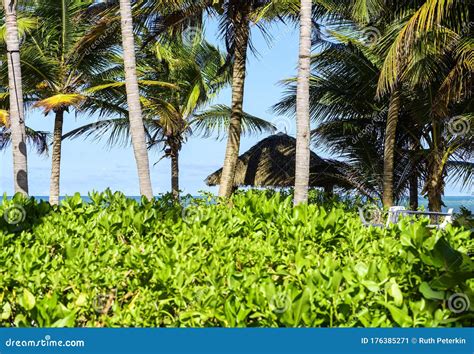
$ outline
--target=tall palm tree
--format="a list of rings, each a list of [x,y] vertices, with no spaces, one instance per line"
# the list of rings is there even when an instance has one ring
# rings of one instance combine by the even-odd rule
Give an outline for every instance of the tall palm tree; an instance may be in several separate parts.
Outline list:
[[[219,196],[224,197],[229,197],[233,190],[233,185],[234,178],[240,146],[241,130],[241,124],[243,112],[244,90],[246,71],[247,54],[250,36],[250,18],[252,1],[244,2],[230,1],[224,4],[224,8],[230,21],[226,23],[229,27],[234,29],[233,38],[233,43],[231,44],[233,59],[232,96],[232,110],[227,140],[227,144],[219,192]]]
[[[301,0],[300,31],[299,68],[297,83],[297,105],[296,109],[297,129],[296,157],[295,180],[294,203],[296,205],[303,203],[307,203],[308,199],[309,174],[310,156],[310,123],[309,90],[311,55],[312,11],[312,0]]]
[[[168,31],[174,36],[179,30],[184,31],[190,27],[193,32],[198,31],[203,21],[203,14],[207,13],[211,17],[218,16],[220,36],[224,39],[228,53],[227,65],[232,65],[232,91],[231,116],[221,182],[219,190],[219,197],[229,197],[233,190],[233,182],[240,146],[240,141],[242,126],[244,95],[248,50],[251,46],[251,24],[253,23],[265,33],[265,25],[274,19],[281,19],[286,16],[294,15],[298,8],[298,0],[219,0],[173,1],[165,6],[161,0],[150,1],[156,6],[149,6],[144,11],[156,19],[155,24],[156,34]]]
[[[71,110],[89,112],[100,110],[106,113],[109,103],[85,94],[86,89],[100,82],[114,68],[109,65],[111,58],[117,55],[119,47],[115,37],[114,29],[118,30],[118,24],[111,23],[109,19],[96,17],[89,7],[90,4],[81,0],[50,0],[38,2],[25,8],[24,16],[31,18],[38,17],[42,18],[41,26],[31,29],[24,40],[22,48],[22,67],[26,89],[25,94],[25,103],[40,109],[47,115],[52,112],[55,120],[53,133],[50,193],[50,203],[54,205],[59,203],[62,141],[61,139],[65,114]]]
[[[10,105],[11,139],[12,143],[13,159],[14,187],[15,192],[17,192],[28,195],[28,173],[27,162],[26,133],[23,100],[22,77],[20,58],[20,53],[19,36],[17,22],[17,0],[3,0],[5,19],[8,74]]]
[[[244,94],[247,54],[250,44],[251,33],[249,24],[254,23],[266,33],[265,24],[275,19],[281,20],[285,17],[293,17],[298,10],[298,2],[293,0],[253,0],[249,1],[235,0],[219,0],[219,4],[222,8],[221,23],[220,27],[227,44],[228,50],[233,59],[232,100],[232,109],[224,161],[219,192],[219,197],[229,197],[234,189],[234,178],[239,154],[241,129],[243,113]],[[309,150],[306,158],[309,158]]]
[[[138,173],[140,188],[140,194],[150,199],[153,198],[153,194],[150,174],[148,152],[147,153],[146,141],[139,95],[139,89],[137,80],[134,36],[133,31],[131,4],[130,0],[120,0],[120,10],[122,38],[123,56],[127,97],[130,125],[130,130]]]

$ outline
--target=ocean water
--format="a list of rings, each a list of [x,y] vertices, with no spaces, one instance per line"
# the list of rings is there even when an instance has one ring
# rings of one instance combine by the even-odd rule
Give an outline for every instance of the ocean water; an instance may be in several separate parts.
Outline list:
[[[447,209],[452,208],[454,209],[454,212],[459,212],[461,207],[462,206],[466,208],[474,213],[474,196],[443,196],[443,203],[446,205],[443,207],[443,211],[447,211]],[[423,197],[419,197],[419,207],[423,208],[428,211],[428,203],[427,199]],[[47,196],[35,196],[36,199],[41,200],[48,201],[49,197]],[[129,198],[139,201],[141,197],[135,196],[129,196]],[[90,198],[87,196],[83,196],[83,201],[89,202]],[[408,202],[403,202],[402,205],[408,205]],[[63,200],[66,196],[62,196],[59,200]]]
[[[443,196],[443,202],[446,206],[442,208],[444,212],[445,211],[450,208],[454,208],[454,212],[459,212],[461,207],[462,206],[474,213],[474,196]],[[425,210],[428,210],[428,200],[420,196],[419,201],[419,207],[424,207]]]

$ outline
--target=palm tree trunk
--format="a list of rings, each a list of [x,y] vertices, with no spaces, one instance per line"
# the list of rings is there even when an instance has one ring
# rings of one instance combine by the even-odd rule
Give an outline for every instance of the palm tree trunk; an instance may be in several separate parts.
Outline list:
[[[300,29],[299,68],[297,83],[297,132],[296,155],[295,178],[294,205],[308,202],[309,171],[310,173],[310,119],[309,94],[311,54],[312,12],[312,0],[301,0]]]
[[[50,183],[50,194],[49,201],[51,205],[59,205],[60,183],[60,177],[61,155],[62,137],[64,114],[64,110],[59,110],[55,112],[55,120],[53,136],[52,163]]]
[[[409,183],[409,199],[410,209],[413,210],[417,210],[418,208],[418,177],[415,172],[410,176]]]
[[[151,183],[148,155],[145,136],[145,131],[142,116],[137,78],[136,67],[135,48],[133,30],[131,7],[130,0],[120,0],[120,6],[121,26],[126,88],[128,109],[129,110],[130,130],[135,158],[137,166],[140,188],[140,194],[152,200],[153,195]]]
[[[172,194],[174,199],[177,200],[179,199],[179,150],[176,150],[171,152],[171,180]]]
[[[232,107],[225,158],[223,166],[223,170],[220,183],[219,194],[220,197],[230,197],[234,188],[234,179],[240,146],[241,131],[242,129],[241,125],[243,113],[244,87],[245,83],[247,53],[249,41],[250,27],[249,15],[248,11],[240,11],[234,20],[235,30],[235,48],[233,69],[232,92]]]
[[[24,115],[21,68],[20,62],[19,41],[16,10],[17,5],[16,0],[4,0],[5,17],[6,37],[8,68],[9,90],[9,99],[10,105],[9,110],[11,135],[13,158],[14,186],[15,193],[21,193],[28,196],[28,181],[27,158],[26,137]]]
[[[447,155],[441,145],[442,141],[441,128],[439,123],[435,118],[432,122],[432,133],[433,145],[431,149],[431,152],[428,158],[428,173],[424,190],[426,191],[428,198],[428,207],[430,211],[439,212],[441,211],[443,205],[442,200],[442,196],[444,193],[444,184],[445,168],[449,155]]]
[[[445,161],[443,161],[442,155],[439,154],[439,150],[435,149],[431,154],[432,155],[428,164],[428,173],[426,183],[424,189],[428,197],[428,207],[430,211],[436,212],[440,212],[443,206],[442,197],[444,193],[444,185],[445,165]]]
[[[419,185],[418,171],[416,167],[417,162],[416,155],[417,151],[420,147],[420,137],[412,137],[410,144],[410,159],[412,160],[411,165],[412,172],[409,178],[409,204],[411,210],[417,210],[419,205],[418,200],[418,183]]]
[[[334,185],[328,185],[324,187],[324,196],[327,198],[332,198],[334,195]]]
[[[443,168],[440,156],[438,155],[438,151],[432,151],[432,156],[428,169],[429,169],[425,189],[427,193],[428,199],[428,207],[430,211],[436,212],[440,212],[442,208],[442,196],[444,188]]]
[[[382,197],[383,201],[383,205],[386,209],[393,205],[394,195],[394,160],[396,140],[396,134],[398,122],[400,103],[400,96],[398,90],[395,90],[392,94],[390,100],[387,120],[385,133],[384,152],[383,189],[383,193]]]
[[[433,212],[441,212],[442,206],[442,197],[441,193],[437,192],[435,188],[433,188],[428,190],[428,209]]]

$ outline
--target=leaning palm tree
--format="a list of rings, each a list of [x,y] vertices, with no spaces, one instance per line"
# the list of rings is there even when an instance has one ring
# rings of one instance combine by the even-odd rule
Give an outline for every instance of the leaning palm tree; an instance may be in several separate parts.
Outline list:
[[[246,1],[230,0],[222,0],[218,2],[222,10],[220,25],[222,35],[225,39],[230,56],[233,60],[232,99],[232,111],[227,139],[227,143],[221,181],[219,188],[219,197],[229,197],[232,193],[234,189],[234,178],[239,155],[242,126],[244,95],[244,89],[246,74],[246,66],[248,50],[251,43],[251,32],[250,27],[251,23],[256,23],[259,27],[265,31],[264,27],[265,23],[275,18],[280,19],[286,15],[294,15],[295,9],[295,1],[279,1],[257,0]]]
[[[297,105],[296,109],[297,113],[297,134],[296,157],[295,179],[294,204],[307,203],[308,199],[308,195],[310,162],[310,119],[309,96],[310,67],[311,61],[312,5],[312,0],[301,0],[300,32],[299,69],[297,81]]]
[[[219,32],[225,42],[228,53],[227,65],[232,65],[232,93],[231,108],[232,112],[230,120],[222,179],[219,190],[219,197],[229,197],[233,190],[233,181],[239,153],[243,114],[244,92],[248,51],[251,46],[251,24],[254,24],[265,32],[265,25],[274,19],[281,19],[286,16],[296,14],[299,6],[298,0],[219,0],[173,1],[169,4],[165,4],[161,1],[149,1],[155,6],[147,6],[143,11],[145,18],[152,18],[154,34],[161,34],[169,31],[173,36],[180,31],[186,35],[200,32],[204,14],[208,13],[209,17],[217,16],[219,23]]]
[[[226,16],[223,24],[227,27],[225,35],[233,39],[233,43],[229,46],[233,57],[232,112],[230,122],[221,183],[219,189],[219,196],[224,197],[229,197],[233,190],[233,184],[240,146],[241,130],[241,124],[243,113],[244,89],[246,70],[247,54],[250,36],[251,11],[253,6],[255,6],[254,1],[240,2],[229,1],[223,5]],[[229,33],[231,27],[233,31]]]
[[[3,0],[3,6],[5,18],[5,24],[8,73],[10,107],[11,137],[13,156],[14,190],[17,192],[28,195],[28,175],[27,163],[26,132],[23,102],[22,75],[20,61],[20,54],[19,33],[17,23],[17,0]]]
[[[122,39],[123,55],[125,74],[125,79],[130,125],[130,130],[138,173],[140,188],[140,194],[150,199],[153,197],[149,165],[149,160],[146,145],[146,141],[139,95],[139,89],[137,80],[134,36],[133,31],[131,4],[131,0],[120,0],[120,12]]]

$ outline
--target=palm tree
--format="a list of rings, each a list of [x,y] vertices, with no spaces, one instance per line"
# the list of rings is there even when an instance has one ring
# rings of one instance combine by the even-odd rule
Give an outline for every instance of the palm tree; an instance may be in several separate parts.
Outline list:
[[[297,83],[297,134],[296,157],[295,180],[294,204],[307,203],[308,199],[309,174],[310,156],[310,124],[309,89],[311,54],[312,12],[312,0],[301,0],[300,31],[299,69]]]
[[[122,39],[123,55],[125,74],[125,78],[130,125],[130,130],[137,167],[140,186],[140,194],[150,199],[153,199],[153,194],[150,175],[148,154],[146,146],[146,141],[139,95],[139,89],[137,80],[134,36],[133,29],[131,5],[130,0],[120,0],[120,12]]]
[[[232,99],[231,108],[232,112],[230,120],[225,157],[221,182],[219,190],[219,197],[229,197],[232,193],[235,170],[239,153],[242,126],[245,78],[246,78],[247,56],[251,41],[251,24],[253,23],[265,33],[265,25],[274,19],[281,19],[286,16],[294,14],[298,7],[297,0],[203,0],[195,1],[174,1],[165,7],[161,1],[153,1],[155,7],[149,6],[143,11],[150,17],[152,13],[154,20],[155,35],[161,34],[167,31],[174,35],[180,31],[185,31],[191,26],[192,31],[199,31],[199,27],[203,21],[203,14],[207,12],[211,16],[217,16],[219,20],[219,27],[220,35],[224,39],[228,53],[227,65],[232,65]]]
[[[432,110],[426,115],[430,120],[426,134],[426,142],[430,148],[430,152],[427,156],[427,178],[423,191],[428,197],[430,210],[439,211],[442,206],[441,197],[444,191],[444,178],[451,158],[462,152],[463,165],[458,160],[457,165],[469,168],[468,160],[471,153],[465,147],[473,141],[469,131],[463,136],[452,136],[446,128],[450,118],[462,116],[468,127],[473,117],[466,115],[472,90],[473,79],[472,74],[473,69],[472,58],[474,51],[472,40],[472,23],[468,4],[464,1],[429,0],[421,2],[416,6],[408,5],[413,14],[404,20],[386,52],[378,84],[378,95],[395,94],[398,81],[404,81],[412,90],[425,90],[430,87],[430,95],[427,99]],[[429,69],[434,67],[438,70]]]
[[[219,3],[222,7],[221,23],[220,24],[221,32],[226,41],[228,51],[233,60],[232,99],[232,112],[230,122],[225,155],[219,192],[219,197],[229,197],[232,193],[234,189],[234,179],[240,147],[240,141],[242,126],[244,95],[244,90],[246,71],[247,54],[250,43],[250,23],[255,23],[265,32],[265,23],[274,19],[281,19],[285,16],[293,16],[296,10],[295,1],[279,1],[257,0],[245,1],[233,0],[221,1]],[[309,159],[309,150],[306,157]]]
[[[391,95],[388,110],[384,141],[384,150],[383,154],[384,158],[383,171],[383,187],[382,200],[383,206],[387,209],[393,205],[394,197],[394,167],[397,126],[399,121],[400,99],[400,95],[398,91],[394,91]]]
[[[10,106],[11,137],[13,156],[14,190],[17,192],[28,195],[28,175],[27,162],[26,133],[23,101],[22,78],[20,58],[19,33],[17,23],[17,0],[3,0],[5,20],[8,74]]]
[[[385,179],[383,175],[385,158],[384,154],[386,129],[393,103],[390,97],[375,98],[378,85],[378,78],[385,59],[375,47],[368,47],[357,38],[350,38],[339,33],[331,41],[326,49],[313,57],[313,74],[310,87],[311,117],[319,122],[319,126],[313,133],[319,144],[325,143],[330,152],[341,155],[351,163],[351,168],[346,171],[348,178],[353,181],[355,186],[364,186],[366,190],[371,190],[374,197],[383,198]],[[397,121],[399,125],[395,135],[393,177],[394,199],[398,200],[410,191],[412,205],[416,204],[418,184],[424,181],[425,191],[428,195],[430,210],[440,210],[442,189],[448,170],[450,178],[463,182],[467,189],[471,185],[474,165],[471,161],[473,138],[472,134],[459,135],[453,134],[446,119],[433,119],[433,111],[440,102],[435,93],[440,92],[446,77],[458,63],[438,64],[445,59],[446,52],[436,54],[419,55],[410,63],[411,73],[405,78],[423,75],[414,82],[425,82],[427,86],[421,87],[404,80],[400,83]],[[457,117],[460,123],[472,121],[472,100],[462,99],[450,108],[450,117]],[[279,112],[294,114],[296,105],[296,88],[291,84],[287,97],[274,108]],[[431,195],[426,190],[427,186],[433,190]],[[436,68],[435,74],[430,68]]]
[[[207,43],[195,43],[190,45],[177,41],[166,45],[158,44],[149,50],[141,53],[138,57],[138,71],[140,75],[138,79],[143,107],[145,131],[149,148],[158,148],[165,152],[164,156],[171,159],[171,187],[174,198],[179,199],[179,156],[182,146],[189,136],[199,134],[203,136],[219,135],[228,129],[231,112],[230,108],[220,105],[214,106],[202,112],[198,111],[209,103],[230,80],[228,71],[220,72],[225,59],[220,51]],[[124,140],[119,137],[129,138],[130,126],[124,117],[104,120],[78,128],[66,134],[64,138],[83,136],[93,136],[97,138],[109,135],[109,144],[117,144]],[[244,113],[243,133],[273,132],[273,125],[261,119]],[[115,88],[116,98],[110,97],[110,91],[106,91],[109,100],[116,102],[117,107],[126,108],[123,89],[123,77],[119,76],[110,82],[94,89],[98,93],[111,87]]]
[[[233,191],[233,182],[240,148],[241,128],[241,123],[243,112],[244,90],[246,71],[247,54],[250,36],[250,17],[252,1],[244,2],[233,2],[229,1],[224,7],[227,17],[225,20],[229,28],[233,28],[233,42],[230,47],[232,50],[233,60],[232,95],[232,110],[227,140],[227,144],[219,192],[219,197],[229,197]],[[231,36],[230,32],[225,35]]]
[[[90,12],[89,4],[79,0],[70,1],[58,0],[51,0],[46,2],[39,2],[32,6],[25,8],[25,16],[42,18],[42,25],[30,30],[23,43],[22,58],[22,66],[26,90],[25,95],[25,102],[43,111],[45,115],[54,112],[55,120],[53,134],[52,161],[50,191],[50,203],[54,205],[58,204],[60,191],[60,176],[63,122],[66,113],[73,109],[86,112],[95,112],[100,109],[102,113],[107,112],[109,103],[85,94],[86,89],[101,82],[104,76],[115,69],[108,64],[118,52],[114,29],[118,29],[118,25],[114,25],[108,18],[99,18]]]
[[[369,42],[376,46],[383,58],[383,62],[378,83],[377,97],[389,96],[392,104],[385,131],[384,156],[384,162],[383,205],[387,207],[393,205],[394,189],[394,168],[395,138],[397,131],[399,116],[400,95],[397,91],[404,80],[413,58],[414,53],[428,52],[439,43],[443,43],[442,48],[452,49],[454,39],[451,34],[464,32],[470,28],[469,8],[468,3],[462,0],[421,0],[415,1],[403,0],[398,2],[362,1],[332,1],[332,11],[336,12],[347,19],[351,20],[365,33],[373,36]],[[451,76],[450,95],[452,100],[465,94],[470,78],[468,66],[460,66],[456,67],[456,72]],[[448,102],[441,100],[438,105],[446,107]],[[413,76],[407,79],[413,83],[417,78]]]

